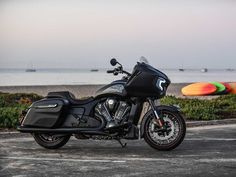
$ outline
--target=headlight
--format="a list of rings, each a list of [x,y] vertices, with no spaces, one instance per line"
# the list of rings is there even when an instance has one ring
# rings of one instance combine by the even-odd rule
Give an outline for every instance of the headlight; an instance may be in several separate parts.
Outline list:
[[[156,83],[156,87],[162,91],[164,91],[165,83],[166,85],[166,80],[163,78],[158,78],[157,82]]]

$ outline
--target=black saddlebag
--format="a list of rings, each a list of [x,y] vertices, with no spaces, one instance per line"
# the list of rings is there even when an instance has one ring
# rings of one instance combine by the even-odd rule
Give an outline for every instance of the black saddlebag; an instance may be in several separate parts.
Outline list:
[[[59,126],[63,123],[65,118],[68,111],[69,103],[66,99],[58,98],[47,98],[43,99],[33,103],[30,107],[22,123],[22,126],[38,127],[47,128],[54,128]]]

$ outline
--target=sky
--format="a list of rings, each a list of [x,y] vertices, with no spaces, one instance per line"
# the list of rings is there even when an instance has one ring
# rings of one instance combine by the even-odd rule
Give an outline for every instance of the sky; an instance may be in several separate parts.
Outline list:
[[[121,0],[70,0],[64,1],[56,0],[0,0],[0,68],[27,68],[31,62],[35,68],[105,68],[109,67],[109,59],[115,57],[126,67],[132,67],[141,56],[145,56],[153,66],[164,68],[236,68],[236,1],[232,0]]]

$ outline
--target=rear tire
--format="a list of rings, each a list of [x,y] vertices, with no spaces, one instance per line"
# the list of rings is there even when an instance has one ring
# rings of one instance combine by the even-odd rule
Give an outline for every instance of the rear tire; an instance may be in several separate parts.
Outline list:
[[[151,109],[150,111],[146,113],[145,117],[146,117],[144,122],[144,132],[143,137],[144,135],[144,140],[153,148],[157,150],[164,151],[168,151],[173,149],[180,145],[180,144],[184,139],[186,132],[186,126],[185,122],[183,118],[178,112],[167,110],[160,110],[164,119],[165,122],[169,124],[172,130],[170,131],[168,135],[164,133],[164,135],[158,135],[160,134],[155,131],[151,132],[153,131],[150,130],[153,125],[151,125],[154,118],[153,112]]]
[[[53,134],[55,135],[49,134],[34,133],[32,134],[36,142],[41,146],[47,149],[56,149],[60,148],[66,144],[69,140],[71,135],[57,136],[59,135]]]

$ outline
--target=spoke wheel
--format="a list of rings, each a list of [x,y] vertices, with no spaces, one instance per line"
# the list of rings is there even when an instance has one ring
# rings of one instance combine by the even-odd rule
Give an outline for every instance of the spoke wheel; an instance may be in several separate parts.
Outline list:
[[[177,147],[183,140],[185,136],[186,128],[184,120],[181,116],[181,115],[175,112],[170,111],[166,110],[164,110],[160,112],[162,112],[162,116],[164,121],[165,128],[163,129],[159,127],[158,123],[157,123],[153,114],[152,111],[147,113],[148,118],[146,119],[144,127],[144,138],[147,143],[152,147],[158,150],[171,150]]]
[[[69,140],[71,135],[63,135],[51,134],[49,133],[47,134],[33,133],[33,136],[36,142],[41,146],[48,149],[57,149],[65,145]]]

